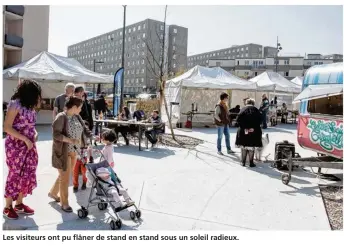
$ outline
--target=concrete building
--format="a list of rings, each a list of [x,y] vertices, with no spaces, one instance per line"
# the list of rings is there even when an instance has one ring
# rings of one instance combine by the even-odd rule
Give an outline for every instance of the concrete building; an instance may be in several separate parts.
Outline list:
[[[263,49],[262,45],[254,44],[248,44],[244,45],[239,45],[241,46],[234,45],[228,48],[213,51],[199,54],[190,56],[188,56],[188,63],[187,65],[188,69],[189,69],[197,65],[206,66],[210,65],[209,64],[209,60],[220,59],[226,59],[247,58],[251,57],[258,58],[262,58],[263,56]]]
[[[226,59],[215,59],[209,60],[209,64],[208,67],[220,67],[240,77],[247,78],[252,78],[266,71],[276,71],[276,57],[267,57],[265,58],[248,58]],[[277,57],[277,72],[286,78],[290,80],[298,76],[303,76],[306,70],[312,66],[317,65],[333,63],[343,61],[339,59],[326,59],[321,55],[319,56],[311,56],[311,59],[307,57],[306,59],[300,56],[281,56]],[[336,56],[338,58],[341,56]]]
[[[265,48],[264,46],[263,57],[275,57],[277,52],[277,48],[276,47],[266,46]]]
[[[147,19],[146,20],[127,26],[125,31],[124,86],[124,92],[137,94],[144,91],[155,92],[159,74],[160,74],[159,66],[162,60],[163,50],[166,51],[164,65],[165,73],[172,74],[186,69],[188,29],[180,26],[172,25],[166,27],[165,49],[162,50],[163,29],[164,31],[163,22]],[[68,47],[68,56],[76,59],[83,65],[90,70],[94,70],[94,61],[103,63],[96,63],[95,68],[96,72],[107,74],[115,74],[118,69],[122,67],[122,41],[123,37],[122,28],[118,29],[78,43]]]
[[[4,68],[8,68],[18,64],[31,58],[43,51],[48,51],[49,19],[49,6],[19,5],[5,5],[3,8],[3,28],[4,32],[3,37],[3,64]]]

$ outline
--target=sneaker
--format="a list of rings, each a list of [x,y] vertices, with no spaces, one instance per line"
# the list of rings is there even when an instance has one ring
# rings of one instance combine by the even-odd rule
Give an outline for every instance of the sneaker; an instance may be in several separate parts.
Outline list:
[[[249,166],[252,167],[256,167],[256,164],[252,163],[251,162]]]
[[[14,220],[18,219],[19,216],[18,215],[15,210],[14,210],[12,206],[9,208],[4,208],[3,212],[3,216],[7,218],[7,219]]]
[[[81,189],[82,190],[86,190],[86,183],[83,183]]]
[[[233,150],[229,149],[228,151],[227,149],[227,154],[234,154],[235,152]]]
[[[78,187],[73,187],[73,191],[74,193],[78,192]]]
[[[14,210],[16,213],[20,213],[28,215],[32,215],[34,214],[34,210],[27,206],[22,203],[23,204],[16,205],[14,209]]]
[[[224,154],[220,151],[218,151],[217,154],[223,156]]]

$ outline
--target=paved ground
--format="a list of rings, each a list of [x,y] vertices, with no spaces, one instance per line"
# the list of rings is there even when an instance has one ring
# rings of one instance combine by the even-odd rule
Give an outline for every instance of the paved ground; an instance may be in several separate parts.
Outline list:
[[[289,186],[283,185],[280,179],[280,173],[262,162],[255,168],[244,168],[239,165],[238,158],[240,154],[222,157],[216,156],[216,129],[195,129],[191,132],[183,131],[176,131],[180,134],[190,135],[205,140],[205,143],[197,147],[197,151],[191,151],[161,146],[153,150],[139,152],[136,146],[127,147],[123,146],[114,148],[114,155],[117,171],[130,194],[142,211],[142,220],[138,222],[131,221],[127,211],[120,213],[124,225],[123,229],[130,230],[329,230],[330,228],[317,183],[320,181],[312,173],[299,170],[295,172]],[[81,220],[74,214],[62,213],[58,205],[50,200],[47,196],[49,190],[57,176],[56,170],[51,167],[51,140],[50,127],[39,127],[40,139],[38,146],[40,160],[38,170],[38,186],[33,195],[27,198],[26,203],[36,209],[36,214],[31,217],[22,218],[16,221],[3,221],[3,229],[80,230],[109,229],[109,211],[100,211],[96,208],[91,208],[87,219]],[[296,131],[294,125],[286,125],[267,130],[270,135],[270,143],[266,152],[273,156],[274,142],[287,139],[296,143]],[[89,191],[80,192],[74,195],[70,185],[70,205],[76,210],[85,204]],[[298,147],[297,149],[303,157],[314,154]],[[236,129],[231,129],[231,142],[234,143]],[[4,178],[6,179],[7,169],[4,165]]]

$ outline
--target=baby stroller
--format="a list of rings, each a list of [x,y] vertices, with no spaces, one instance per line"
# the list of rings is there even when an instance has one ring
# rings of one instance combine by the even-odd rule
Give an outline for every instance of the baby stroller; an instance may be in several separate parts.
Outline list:
[[[115,187],[119,193],[119,191],[115,181],[111,180],[115,183],[110,187],[110,184],[100,178],[96,176],[96,170],[102,167],[106,168],[110,167],[108,163],[105,159],[102,153],[97,149],[101,154],[101,161],[97,163],[86,164],[86,168],[94,179],[92,183],[91,190],[88,201],[88,205],[85,207],[82,206],[77,212],[79,218],[82,219],[88,217],[88,209],[92,206],[98,206],[99,210],[106,210],[109,204],[112,209],[115,215],[109,214],[112,219],[110,222],[110,226],[112,230],[120,229],[122,225],[122,222],[118,214],[118,212],[122,211],[130,207],[134,207],[136,211],[130,211],[130,218],[133,220],[141,218],[141,212],[135,204],[126,205],[123,207],[116,208],[114,204],[116,202],[111,200],[108,192]],[[117,179],[118,184],[122,183],[115,172],[115,176]],[[104,186],[104,184],[108,184],[109,186]],[[96,142],[93,143],[97,146]],[[75,146],[76,151],[78,151]]]

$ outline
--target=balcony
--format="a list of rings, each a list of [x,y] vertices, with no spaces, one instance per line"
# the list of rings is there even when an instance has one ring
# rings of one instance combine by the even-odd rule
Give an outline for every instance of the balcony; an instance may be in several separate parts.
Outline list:
[[[265,65],[252,65],[250,66],[252,70],[263,70],[267,69],[267,66]]]
[[[7,50],[21,50],[23,46],[24,41],[23,38],[15,35],[5,34],[4,43],[4,48]]]
[[[6,5],[5,10],[6,21],[7,20],[19,20],[23,19],[24,13],[25,13],[25,9],[24,5]]]

